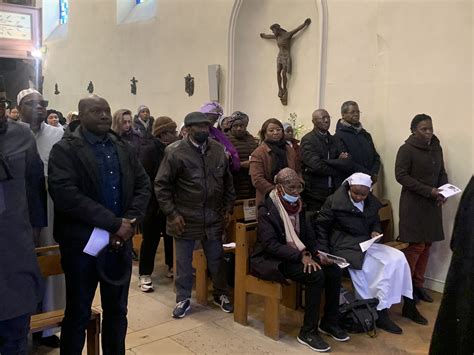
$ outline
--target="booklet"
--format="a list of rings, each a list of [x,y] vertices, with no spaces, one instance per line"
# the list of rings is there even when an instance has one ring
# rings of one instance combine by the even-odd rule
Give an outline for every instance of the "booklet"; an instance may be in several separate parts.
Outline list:
[[[381,234],[376,237],[370,239],[366,241],[359,243],[360,247],[362,251],[363,252],[364,252],[370,248],[373,244],[374,243],[378,241],[383,235],[384,234]]]
[[[340,257],[327,253],[323,252],[318,250],[318,253],[324,257],[332,261],[341,268],[345,268],[349,266],[351,266],[350,265],[345,258]]]
[[[437,189],[441,190],[440,193],[446,198],[453,196],[462,192],[462,190],[457,187],[453,185],[448,183],[448,184],[443,185]]]
[[[98,228],[94,228],[88,241],[83,251],[83,252],[92,256],[97,256],[100,251],[109,244],[109,232],[105,230]]]
[[[257,217],[256,212],[257,214],[256,200],[254,199],[246,199],[248,200],[244,200],[243,204],[244,218],[245,221],[253,221],[257,219]]]

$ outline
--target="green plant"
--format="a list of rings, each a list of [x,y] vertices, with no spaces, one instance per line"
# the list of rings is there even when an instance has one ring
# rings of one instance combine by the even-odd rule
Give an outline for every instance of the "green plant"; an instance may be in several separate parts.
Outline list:
[[[289,114],[288,122],[290,123],[293,128],[295,138],[299,138],[305,133],[304,124],[298,124],[297,121],[297,114],[294,112]]]

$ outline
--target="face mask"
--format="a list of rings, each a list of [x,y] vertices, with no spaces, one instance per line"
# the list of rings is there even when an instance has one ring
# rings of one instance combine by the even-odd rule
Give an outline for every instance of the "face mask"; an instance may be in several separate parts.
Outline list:
[[[282,198],[286,201],[290,203],[295,203],[299,200],[299,196],[294,196],[286,193],[282,186],[282,189],[284,193],[282,196]]]
[[[206,140],[207,142],[208,136],[209,138],[209,133],[207,132],[195,132],[193,135],[194,140],[200,144],[203,144]]]

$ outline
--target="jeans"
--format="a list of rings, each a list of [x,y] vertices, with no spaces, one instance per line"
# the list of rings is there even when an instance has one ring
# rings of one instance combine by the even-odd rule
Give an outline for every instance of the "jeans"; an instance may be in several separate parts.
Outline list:
[[[341,269],[336,265],[322,266],[321,270],[310,272],[312,273],[304,273],[304,267],[302,263],[286,262],[282,262],[279,267],[280,272],[288,279],[299,282],[305,286],[305,309],[303,326],[301,330],[302,335],[314,332],[317,330],[320,314],[320,305],[322,289],[325,288],[325,300],[324,315],[322,323],[334,325],[338,324],[339,312],[339,299],[341,280]]]
[[[176,302],[180,302],[191,297],[193,278],[192,258],[194,249],[195,240],[191,240],[175,238],[176,258],[176,277],[175,281],[176,291]],[[223,256],[223,248],[221,240],[202,240],[201,242],[207,261],[207,265],[211,275],[214,291],[214,296],[228,295],[228,288],[226,280],[226,271]]]
[[[151,275],[153,272],[156,252],[161,238],[162,236],[164,240],[165,263],[169,268],[173,268],[173,241],[172,237],[166,234],[166,217],[160,212],[157,214],[153,214],[145,217],[142,226],[142,236],[143,238],[140,250],[139,267],[139,275]]]
[[[101,306],[103,310],[102,331],[102,349],[104,355],[125,355],[125,339],[127,327],[127,309],[129,282],[122,286],[115,286],[101,280],[97,271],[96,258],[80,251],[61,250],[61,263],[65,274],[66,284],[66,304],[65,315],[61,331],[61,355],[80,355],[84,346],[86,329],[90,318],[93,299],[98,285],[100,282]],[[127,244],[130,249],[132,244]]]
[[[430,242],[426,242],[422,243],[410,243],[408,247],[404,251],[407,260],[410,267],[412,278],[413,283],[415,287],[423,287],[424,281],[424,276],[429,258],[430,250],[432,243]]]
[[[27,355],[28,335],[30,327],[30,322],[31,314],[26,314],[12,319],[4,320],[0,321],[0,354],[5,355]]]

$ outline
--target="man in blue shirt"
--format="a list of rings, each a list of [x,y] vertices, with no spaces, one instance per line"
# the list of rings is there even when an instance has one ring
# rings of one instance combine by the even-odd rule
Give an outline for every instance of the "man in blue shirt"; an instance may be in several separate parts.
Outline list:
[[[148,176],[136,157],[132,147],[110,130],[112,120],[110,107],[106,100],[95,95],[79,101],[79,116],[81,126],[54,146],[50,154],[48,184],[55,206],[54,236],[60,246],[63,268],[66,280],[66,307],[61,336],[61,354],[73,355],[81,354],[85,339],[85,330],[90,317],[92,301],[98,284],[100,284],[103,314],[102,339],[103,354],[125,355],[125,338],[127,327],[127,303],[131,269],[132,236],[134,232],[134,224],[142,221],[151,193],[151,186]],[[105,230],[109,235],[109,245],[105,251],[105,262],[83,251],[93,231],[98,229]],[[113,261],[117,267],[108,268],[111,273],[122,273],[110,280],[101,270],[102,266],[110,266]],[[118,262],[116,255],[122,255]]]

